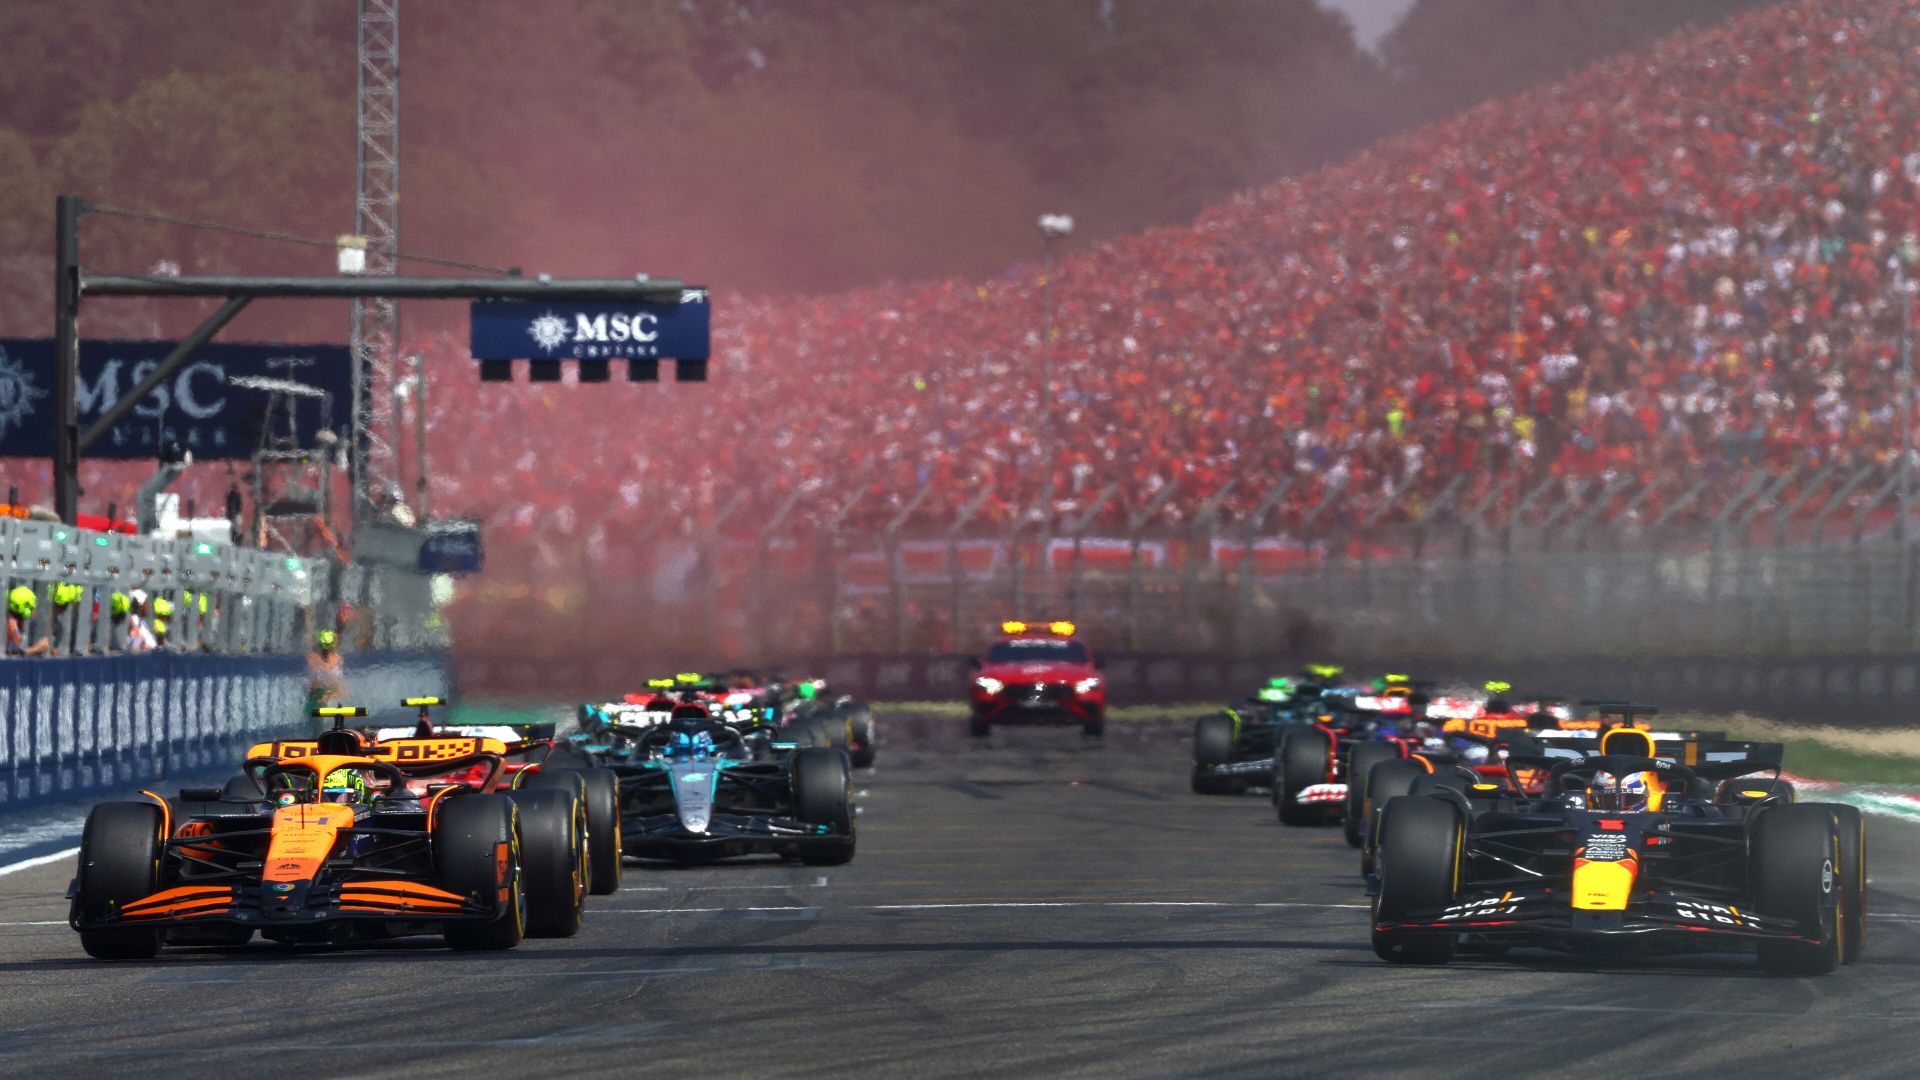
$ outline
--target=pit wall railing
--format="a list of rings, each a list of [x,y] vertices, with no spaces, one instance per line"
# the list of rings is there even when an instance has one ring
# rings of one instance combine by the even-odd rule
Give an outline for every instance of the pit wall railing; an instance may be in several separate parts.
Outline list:
[[[241,655],[305,655],[318,629],[338,630],[343,652],[441,649],[449,636],[432,603],[430,578],[404,568],[341,563],[231,545],[142,537],[80,529],[57,523],[0,516],[0,596],[20,587],[32,589],[38,601],[22,635],[27,645],[46,638],[60,657],[130,652],[132,617],[141,618],[151,630],[157,617],[166,619],[163,650]],[[149,608],[128,618],[113,614],[113,594],[131,595],[137,588],[149,596]],[[71,602],[59,603],[64,585]]]

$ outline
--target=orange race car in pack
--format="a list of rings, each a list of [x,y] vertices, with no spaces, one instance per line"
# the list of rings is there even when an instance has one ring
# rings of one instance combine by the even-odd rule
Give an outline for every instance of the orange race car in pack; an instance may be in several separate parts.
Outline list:
[[[256,745],[239,776],[224,788],[183,789],[175,799],[144,791],[141,799],[101,803],[88,815],[76,876],[69,890],[71,924],[89,955],[105,959],[150,958],[165,944],[242,946],[256,934],[280,943],[341,943],[435,933],[459,949],[510,949],[528,933],[566,933],[570,898],[579,888],[552,844],[532,858],[525,838],[565,834],[577,810],[569,790],[531,791],[518,798],[437,778],[499,756],[483,739],[453,738],[421,743],[404,756],[339,726],[314,740]],[[323,709],[337,721],[365,710]]]

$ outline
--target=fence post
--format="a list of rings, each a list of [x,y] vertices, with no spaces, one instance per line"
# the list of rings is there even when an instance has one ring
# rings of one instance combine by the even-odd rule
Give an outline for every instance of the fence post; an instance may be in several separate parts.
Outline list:
[[[781,530],[803,496],[803,490],[792,490],[760,531],[760,561],[757,569],[760,585],[750,606],[757,654],[764,658],[771,656],[773,649],[771,626],[773,620],[767,617],[769,607],[776,602],[773,598],[774,594],[773,544],[775,535]]]
[[[883,550],[882,555],[886,566],[890,605],[892,609],[892,641],[904,647],[908,637],[906,614],[907,603],[905,586],[900,571],[898,556],[898,533],[929,495],[931,488],[924,486],[918,489],[914,495],[890,521],[885,528],[882,539]]]
[[[1629,477],[1619,476],[1609,483],[1583,513],[1572,523],[1578,551],[1584,552],[1588,549],[1591,530],[1608,508],[1615,496],[1633,482]],[[1656,485],[1651,484],[1644,487],[1621,511],[1622,515],[1631,513],[1639,503]]]
[[[1544,553],[1552,550],[1554,532],[1565,518],[1569,516],[1593,487],[1595,482],[1584,480],[1574,480],[1569,485],[1565,497],[1548,511],[1541,523],[1541,531],[1540,550]]]
[[[1174,495],[1178,488],[1177,476],[1161,489],[1145,508],[1129,518],[1128,618],[1127,644],[1129,649],[1138,649],[1140,636],[1140,575],[1139,556],[1143,529]]]
[[[717,596],[724,583],[719,565],[723,528],[726,522],[745,502],[748,494],[742,490],[735,493],[712,518],[706,529],[706,542],[700,554],[700,567],[703,584],[701,595],[710,598]],[[702,618],[702,646],[710,655],[718,653],[719,629],[718,603],[700,603]]]
[[[862,484],[854,492],[821,527],[820,534],[824,541],[822,546],[829,563],[827,617],[828,653],[837,656],[842,650],[840,631],[840,601],[844,586],[844,564],[841,527],[843,521],[865,496],[865,488]]]
[[[1483,525],[1486,515],[1513,478],[1506,477],[1492,485],[1481,499],[1468,509],[1461,537],[1461,547],[1460,556],[1464,559],[1475,555],[1476,540],[1490,535]]]
[[[1812,532],[1811,543],[1816,548],[1822,546],[1825,526],[1829,517],[1840,508],[1853,491],[1866,481],[1876,469],[1870,465],[1864,467],[1851,476],[1847,482],[1827,499],[1816,513]]]
[[[1343,491],[1345,480],[1341,479],[1325,488],[1319,501],[1313,505],[1303,517],[1300,523],[1300,533],[1303,544],[1312,543],[1313,529],[1320,517]],[[1333,563],[1323,550],[1317,577],[1321,592],[1320,607],[1322,611],[1335,610],[1337,606],[1332,601],[1329,571]]]
[[[1817,472],[1787,503],[1779,508],[1773,519],[1773,545],[1777,548],[1786,546],[1788,525],[1793,515],[1824,488],[1825,484],[1839,468],[1838,463],[1830,463]]]
[[[1236,616],[1236,642],[1240,656],[1251,656],[1255,654],[1253,609],[1256,596],[1254,554],[1259,534],[1272,510],[1280,503],[1295,484],[1295,477],[1285,477],[1279,484],[1269,491],[1243,525],[1243,549],[1239,566],[1238,597]]]
[[[1189,526],[1187,550],[1183,559],[1182,578],[1183,601],[1186,613],[1188,635],[1210,651],[1220,644],[1209,635],[1203,638],[1197,637],[1202,621],[1198,594],[1200,568],[1202,560],[1201,545],[1205,543],[1209,554],[1219,509],[1235,488],[1237,480],[1229,478],[1202,506]]]
[[[1099,513],[1118,491],[1118,484],[1108,483],[1101,490],[1083,513],[1070,523],[1073,541],[1073,562],[1070,590],[1069,619],[1079,623],[1082,619],[1084,572],[1082,556],[1082,547],[1085,534]]]
[[[1418,560],[1424,553],[1428,523],[1441,511],[1453,503],[1465,481],[1467,474],[1459,473],[1452,478],[1431,503],[1417,511],[1410,520],[1413,530],[1412,556]]]
[[[959,535],[978,513],[991,493],[991,488],[985,488],[963,506],[947,533],[950,582],[949,627],[949,646],[954,649],[966,648],[971,638],[962,638],[964,572],[958,553]]]

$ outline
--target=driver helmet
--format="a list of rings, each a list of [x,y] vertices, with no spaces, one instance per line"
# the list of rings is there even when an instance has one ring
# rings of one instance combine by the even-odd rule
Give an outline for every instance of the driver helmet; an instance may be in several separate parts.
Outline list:
[[[1587,809],[1605,812],[1635,813],[1657,808],[1663,790],[1657,778],[1651,772],[1641,771],[1616,775],[1602,769],[1595,773],[1587,790],[1586,803]]]
[[[268,781],[268,798],[275,806],[281,807],[314,801],[313,775],[305,770],[289,769],[274,774]]]
[[[716,750],[710,733],[705,731],[694,732],[678,731],[672,734],[662,751],[666,758],[689,760],[713,755]]]
[[[316,648],[323,653],[329,653],[335,650],[338,640],[337,633],[332,630],[320,630],[316,635]]]
[[[327,774],[322,785],[322,799],[327,802],[344,803],[366,803],[371,797],[371,787],[364,770],[348,767],[333,770]]]
[[[32,616],[37,606],[37,595],[33,589],[24,585],[14,587],[8,594],[8,609],[11,615],[24,619]]]

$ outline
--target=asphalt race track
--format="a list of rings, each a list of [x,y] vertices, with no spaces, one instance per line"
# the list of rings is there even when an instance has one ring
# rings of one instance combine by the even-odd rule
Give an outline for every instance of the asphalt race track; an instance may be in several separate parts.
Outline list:
[[[851,866],[824,870],[774,863],[659,870],[630,863],[621,893],[594,899],[584,932],[499,954],[451,954],[432,940],[353,950],[170,950],[153,962],[90,962],[64,921],[70,859],[0,877],[0,1075],[433,1077],[518,1076],[1529,1076],[1920,1076],[1920,836],[1885,818],[1871,818],[1872,930],[1861,962],[1823,979],[1771,979],[1738,954],[1600,967],[1540,953],[1425,970],[1390,967],[1371,955],[1355,856],[1335,830],[1282,829],[1262,797],[1202,798],[1186,792],[1186,731],[1113,729],[1102,747],[1069,729],[997,732],[989,745],[972,745],[947,722],[885,730],[879,770],[861,775],[860,855]]]

